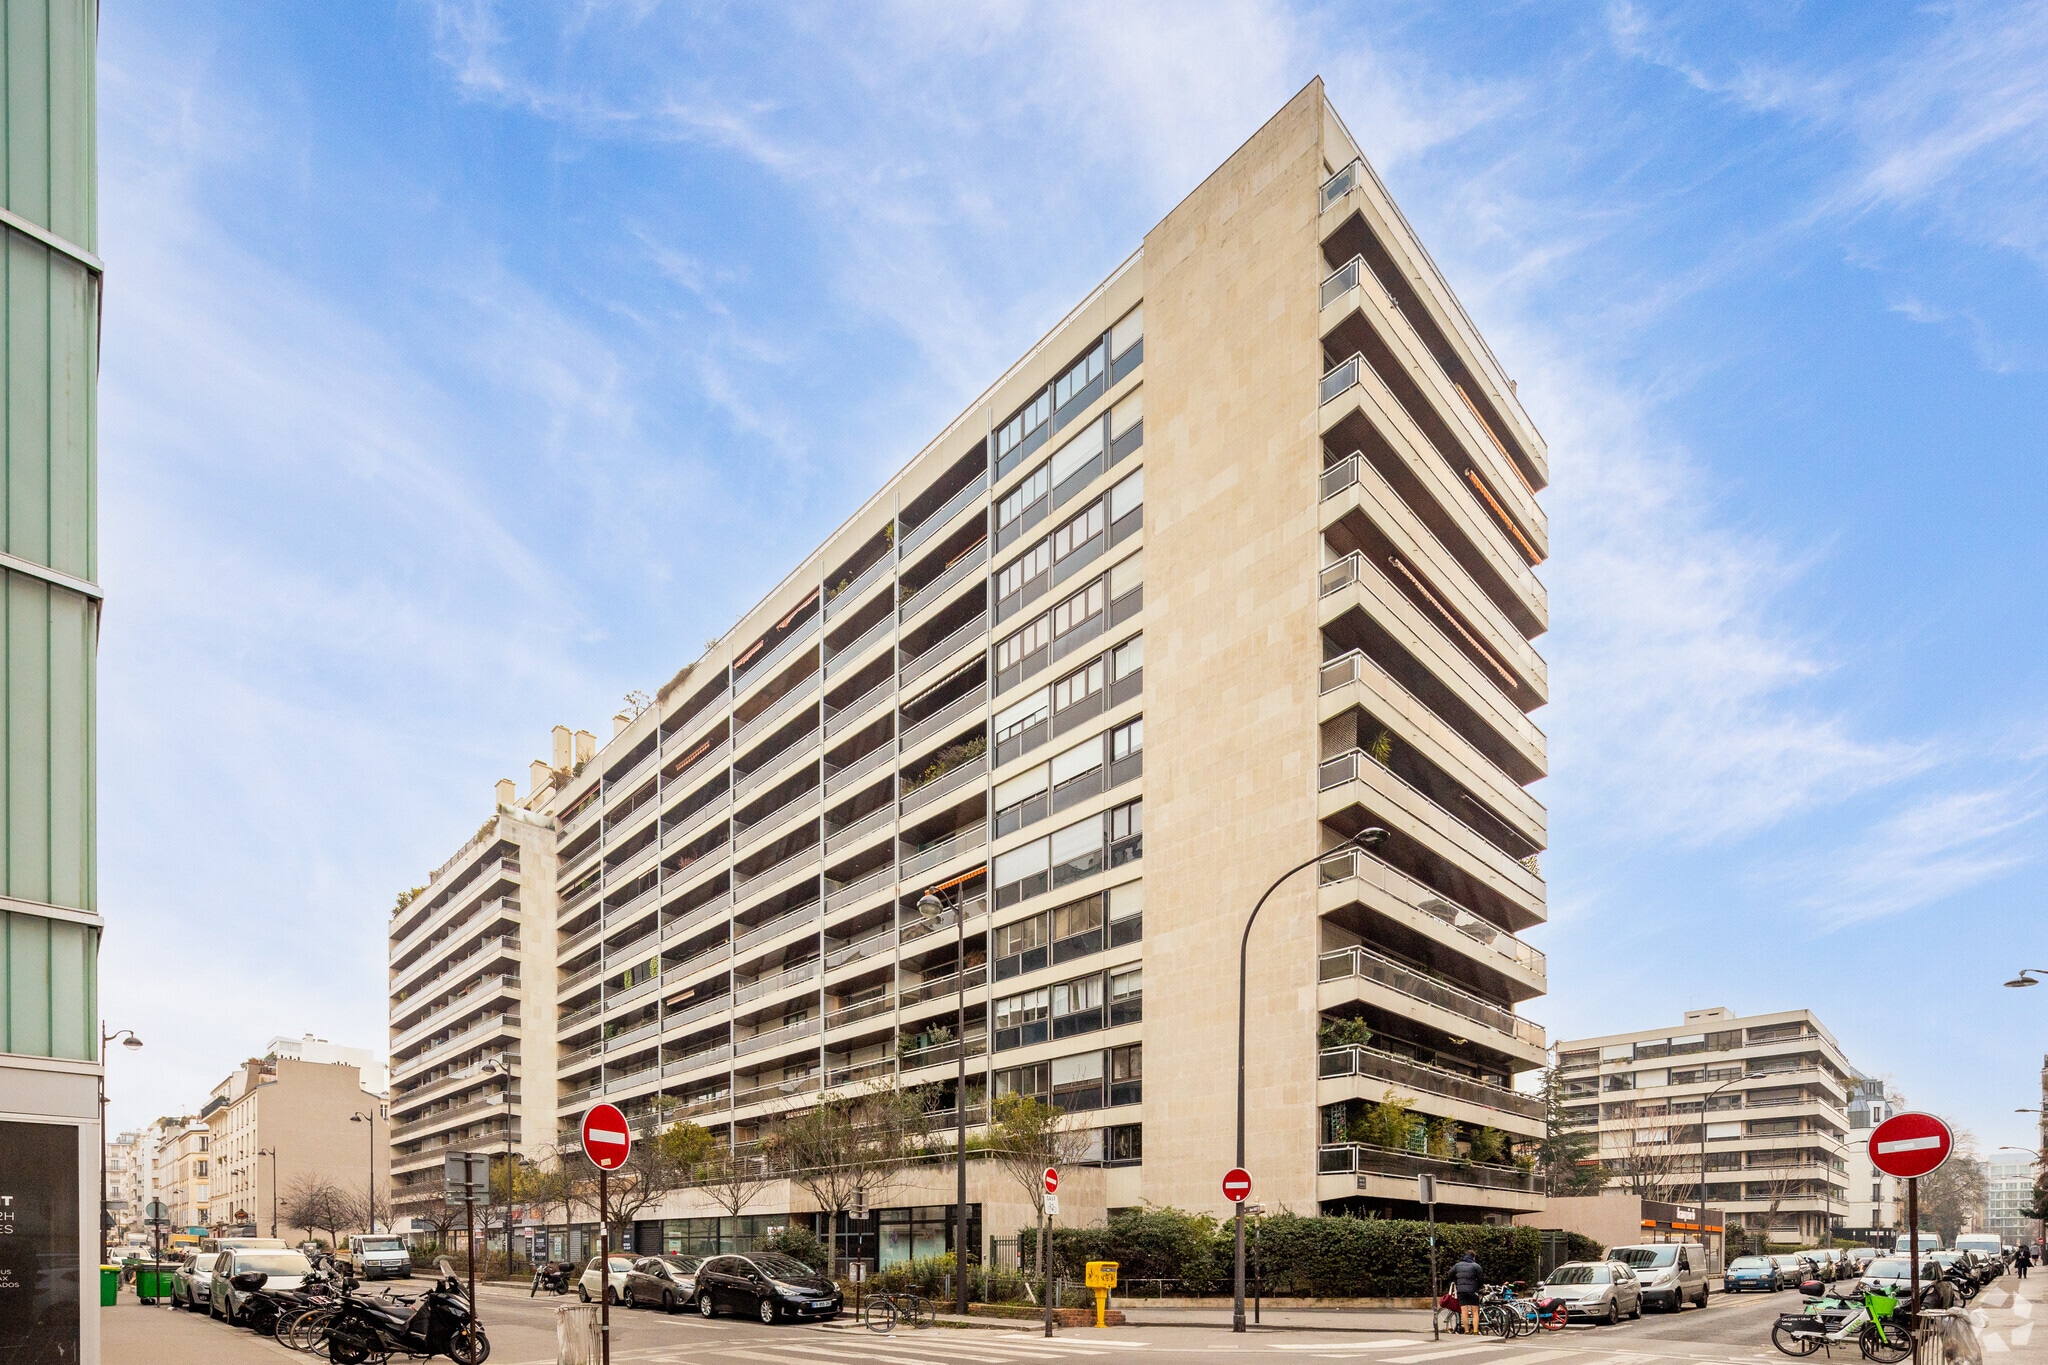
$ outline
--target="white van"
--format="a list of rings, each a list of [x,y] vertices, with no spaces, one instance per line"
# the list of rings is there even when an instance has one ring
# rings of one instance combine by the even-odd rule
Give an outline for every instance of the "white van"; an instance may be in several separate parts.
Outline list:
[[[1923,1254],[1943,1249],[1938,1234],[1923,1231],[1916,1234],[1902,1234],[1897,1237],[1894,1248],[1895,1253],[1899,1255],[1911,1255],[1917,1252]]]
[[[1643,1306],[1680,1311],[1686,1301],[1703,1308],[1708,1304],[1710,1291],[1707,1272],[1708,1258],[1704,1247],[1698,1243],[1660,1243],[1615,1247],[1608,1251],[1606,1259],[1623,1263],[1635,1271],[1642,1293]]]
[[[1953,1249],[1957,1251],[1974,1251],[1981,1259],[1994,1263],[2002,1263],[2005,1249],[2001,1235],[1986,1233],[1964,1233],[1954,1239]]]
[[[347,1239],[347,1259],[357,1279],[363,1281],[387,1278],[410,1278],[412,1262],[403,1239],[396,1235],[350,1235]]]

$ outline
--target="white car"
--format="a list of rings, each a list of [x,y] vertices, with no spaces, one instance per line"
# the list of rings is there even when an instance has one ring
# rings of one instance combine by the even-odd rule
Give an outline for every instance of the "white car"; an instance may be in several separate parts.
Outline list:
[[[625,1290],[627,1278],[632,1272],[635,1262],[631,1256],[613,1254],[610,1258],[609,1277],[601,1276],[601,1257],[592,1257],[578,1283],[578,1294],[581,1302],[590,1303],[598,1296],[601,1279],[609,1280],[604,1284],[603,1295],[607,1302],[618,1303]]]
[[[223,1251],[212,1271],[209,1296],[209,1313],[233,1325],[240,1325],[239,1315],[250,1293],[234,1287],[234,1276],[258,1271],[266,1277],[262,1286],[265,1290],[280,1291],[297,1289],[314,1268],[304,1253],[288,1250],[259,1248]]]
[[[172,1301],[174,1307],[181,1306],[189,1311],[197,1312],[210,1307],[211,1272],[223,1253],[213,1252],[200,1252],[194,1254],[178,1273],[175,1283],[176,1289]]]
[[[1575,1317],[1616,1325],[1623,1317],[1634,1319],[1642,1316],[1643,1297],[1637,1276],[1629,1266],[1618,1262],[1573,1262],[1557,1267],[1534,1291],[1533,1298],[1553,1297],[1564,1302],[1568,1319]]]

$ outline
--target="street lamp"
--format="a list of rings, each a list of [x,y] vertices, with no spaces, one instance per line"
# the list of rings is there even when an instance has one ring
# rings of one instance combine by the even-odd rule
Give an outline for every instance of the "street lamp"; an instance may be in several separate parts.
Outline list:
[[[106,1159],[107,1139],[105,1077],[105,1052],[108,1045],[117,1039],[121,1040],[124,1047],[132,1051],[142,1048],[143,1043],[130,1029],[109,1033],[103,1019],[100,1026],[100,1041],[98,1085],[98,1106],[100,1149],[100,1206],[98,1214],[100,1265],[106,1264],[108,1253],[107,1237],[109,1216],[107,1208],[108,1194]]]
[[[966,909],[963,904],[956,909],[956,1102],[956,1141],[957,1175],[955,1240],[955,1309],[964,1317],[968,1310],[967,1267],[967,1184],[965,1059],[966,1055],[964,926]],[[920,897],[916,908],[923,919],[935,927],[944,907],[935,890],[928,890]]]
[[[515,1158],[513,1148],[512,1075],[510,1062],[498,1056],[485,1059],[479,1070],[486,1074],[502,1074],[504,1081],[503,1091],[486,1096],[487,1105],[502,1105],[506,1108],[505,1125],[505,1148],[506,1164],[504,1218],[508,1278],[513,1274],[512,1257],[512,1210],[511,1205],[514,1165]]]
[[[278,1183],[279,1179],[277,1161],[278,1151],[274,1148],[259,1148],[256,1154],[259,1157],[267,1156],[271,1158],[273,1191],[271,1229],[271,1237],[275,1239],[277,1234]]]
[[[366,1189],[369,1232],[374,1235],[376,1231],[375,1156],[376,1146],[375,1119],[361,1112],[353,1112],[349,1121],[366,1123],[369,1135],[369,1165]]]
[[[1280,875],[1259,899],[1247,920],[1241,941],[1236,1091],[1236,1167],[1242,1169],[1246,1159],[1246,1055],[1248,954],[1249,936],[1258,914],[1269,897],[1288,878],[1342,850],[1332,849],[1296,865]],[[1232,1330],[1240,1334],[1246,1330],[1245,1307],[1245,1203],[1237,1200],[1235,1214],[1235,1239],[1234,1302]],[[1348,841],[1365,851],[1376,848],[1390,837],[1388,831],[1378,826],[1367,826]]]
[[[2048,969],[2022,969],[2016,978],[2002,983],[2007,988],[2021,988],[2034,986],[2042,983],[2035,979],[2035,974],[2048,974]]]
[[[1725,1081],[1702,1097],[1702,1106],[1700,1118],[1700,1166],[1697,1184],[1698,1219],[1704,1240],[1706,1202],[1704,1191],[1705,1177],[1707,1170],[1707,1118],[1712,1098],[1731,1086],[1748,1078],[1742,1075],[1738,1075]],[[1727,1234],[1724,1226],[1723,1235],[1723,1247],[1725,1256]]]

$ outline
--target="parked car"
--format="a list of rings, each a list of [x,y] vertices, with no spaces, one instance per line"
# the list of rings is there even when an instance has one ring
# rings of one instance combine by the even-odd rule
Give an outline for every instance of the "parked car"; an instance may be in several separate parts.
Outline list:
[[[628,1256],[615,1254],[610,1257],[609,1275],[601,1274],[601,1258],[592,1257],[578,1283],[578,1296],[583,1303],[592,1302],[599,1294],[601,1280],[605,1282],[602,1292],[606,1302],[618,1302],[624,1290],[627,1278],[633,1270],[635,1260]]]
[[[1565,1302],[1567,1318],[1583,1318],[1615,1326],[1623,1317],[1639,1318],[1642,1312],[1643,1296],[1635,1274],[1628,1265],[1611,1261],[1565,1263],[1557,1267],[1533,1292],[1538,1299],[1546,1295]]]
[[[1646,1307],[1655,1306],[1679,1312],[1687,1300],[1702,1308],[1707,1306],[1710,1292],[1706,1271],[1708,1262],[1704,1247],[1698,1243],[1661,1243],[1610,1248],[1609,1257],[1627,1266],[1636,1274]]]
[[[411,1278],[411,1257],[402,1238],[394,1235],[352,1235],[347,1238],[346,1260],[356,1278],[362,1281],[387,1278]]]
[[[1912,1268],[1907,1258],[1902,1256],[1876,1258],[1864,1270],[1857,1282],[1857,1288],[1904,1295],[1910,1287]]]
[[[196,1312],[204,1308],[210,1309],[211,1273],[222,1252],[200,1252],[191,1256],[174,1272],[172,1282],[172,1305]]]
[[[670,1312],[680,1311],[693,1305],[696,1293],[697,1274],[703,1258],[676,1255],[643,1258],[635,1262],[621,1289],[621,1300],[626,1307],[657,1307]]]
[[[209,1313],[232,1324],[238,1324],[240,1312],[248,1297],[247,1293],[234,1287],[233,1277],[249,1272],[260,1272],[267,1277],[262,1288],[272,1292],[297,1289],[313,1268],[307,1257],[299,1251],[274,1248],[241,1248],[221,1252],[211,1273]]]
[[[1779,1267],[1773,1259],[1763,1256],[1742,1256],[1729,1263],[1724,1272],[1724,1291],[1729,1292],[1755,1291],[1776,1292],[1782,1287],[1782,1277]]]
[[[1802,1255],[1789,1253],[1773,1255],[1767,1258],[1778,1267],[1781,1287],[1794,1288],[1806,1280],[1815,1278],[1814,1269]]]
[[[834,1283],[793,1258],[777,1253],[755,1253],[747,1255],[721,1255],[706,1260],[698,1270],[696,1300],[700,1314],[707,1319],[721,1312],[754,1316],[766,1325],[788,1320],[831,1320],[842,1310],[842,1297]]]
[[[1963,1233],[1954,1238],[1954,1245],[1957,1250],[1969,1250],[1987,1262],[1995,1264],[1999,1271],[2003,1271],[2007,1252],[2001,1236],[1994,1233]]]

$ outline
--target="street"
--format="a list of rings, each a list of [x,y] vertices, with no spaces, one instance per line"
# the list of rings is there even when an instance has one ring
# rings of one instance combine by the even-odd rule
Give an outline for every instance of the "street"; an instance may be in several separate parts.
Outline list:
[[[1110,1330],[1065,1329],[1050,1341],[1024,1328],[939,1328],[880,1336],[848,1320],[828,1325],[766,1327],[751,1321],[614,1309],[612,1355],[615,1362],[756,1362],[767,1365],[1012,1365],[1035,1360],[1142,1357],[1163,1362],[1208,1359],[1222,1352],[1267,1361],[1345,1359],[1380,1365],[1426,1365],[1445,1359],[1460,1365],[1584,1361],[1605,1365],[1661,1365],[1697,1361],[1732,1365],[1783,1359],[1768,1343],[1771,1321],[1798,1302],[1792,1294],[1715,1295],[1706,1309],[1653,1315],[1616,1327],[1576,1327],[1510,1342],[1448,1338],[1432,1343],[1427,1331],[1346,1330],[1341,1312],[1270,1313],[1266,1326],[1234,1337],[1209,1310],[1149,1313],[1136,1325]],[[236,1328],[160,1308],[142,1308],[125,1297],[118,1308],[102,1311],[106,1365],[264,1365],[305,1356]],[[554,1365],[556,1307],[576,1301],[532,1299],[508,1288],[480,1288],[481,1312],[492,1342],[491,1365]],[[2020,1361],[2048,1359],[2048,1341],[2032,1341],[2033,1299],[2013,1297],[2018,1281],[2009,1275],[1979,1297],[1985,1355]]]

